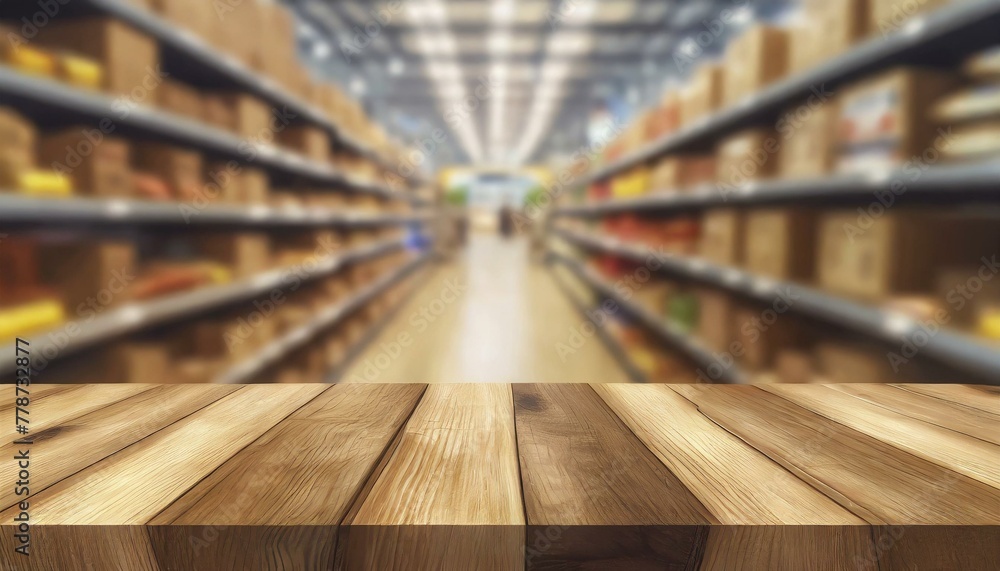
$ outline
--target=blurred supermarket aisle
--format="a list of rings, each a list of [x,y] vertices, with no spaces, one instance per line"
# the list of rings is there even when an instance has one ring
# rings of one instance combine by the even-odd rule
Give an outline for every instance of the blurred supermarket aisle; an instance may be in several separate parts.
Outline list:
[[[598,338],[589,339],[584,346],[560,357],[560,344],[567,344],[574,329],[586,323],[556,284],[550,272],[530,261],[528,243],[523,239],[505,240],[493,234],[474,233],[466,250],[452,262],[437,269],[415,297],[397,315],[381,334],[351,365],[341,378],[343,382],[629,382],[627,376]]]

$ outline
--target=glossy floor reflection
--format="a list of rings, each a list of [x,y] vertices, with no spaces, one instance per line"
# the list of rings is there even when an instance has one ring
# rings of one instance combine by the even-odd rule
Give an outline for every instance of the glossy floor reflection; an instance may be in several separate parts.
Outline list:
[[[547,269],[529,260],[529,244],[525,239],[505,240],[495,235],[472,234],[468,248],[451,262],[435,268],[431,277],[379,336],[352,364],[341,378],[341,382],[599,382],[629,382],[628,377],[598,338],[592,336],[577,351],[560,355],[559,345],[568,343],[574,330],[579,330],[585,323],[583,316],[574,309]]]

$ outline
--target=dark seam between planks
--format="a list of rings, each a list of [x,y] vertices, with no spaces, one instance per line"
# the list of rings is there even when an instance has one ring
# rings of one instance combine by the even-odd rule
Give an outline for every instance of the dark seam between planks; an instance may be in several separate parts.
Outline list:
[[[821,495],[827,498],[856,517],[865,522],[868,526],[883,525],[882,522],[877,523],[872,523],[869,518],[856,512],[819,488],[818,488],[811,482],[798,475],[781,462],[756,446],[715,419],[707,413],[696,403],[683,394],[676,391],[671,391],[673,392],[693,405],[701,416],[741,441],[748,447],[773,463],[796,479],[802,482]],[[807,412],[811,412],[798,405],[794,405]]]
[[[201,477],[188,488],[176,495],[164,508],[160,510],[146,521],[143,525],[147,526],[161,514],[212,474],[224,466],[235,457],[270,433],[291,416],[327,392],[331,387],[327,387],[312,398],[308,400],[285,416],[281,418],[259,436],[236,451],[219,464],[217,467]],[[170,525],[189,510],[190,506],[169,522],[156,525]],[[207,491],[210,491],[220,484],[218,483]]]

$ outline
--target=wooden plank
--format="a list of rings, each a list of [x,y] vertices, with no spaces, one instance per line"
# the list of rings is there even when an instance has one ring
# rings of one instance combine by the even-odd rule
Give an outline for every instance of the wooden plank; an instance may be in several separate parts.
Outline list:
[[[337,528],[398,431],[416,406],[424,389],[424,385],[339,385],[333,387],[275,426],[200,482],[150,522],[154,546],[161,564],[169,569],[212,570],[228,568],[261,569],[270,566],[292,569],[332,569]]]
[[[991,486],[1000,489],[1000,448],[993,444],[929,423],[920,421],[826,386],[781,384],[761,386],[761,389],[786,399],[825,417],[948,469],[953,470]],[[995,425],[995,430],[1000,430],[1000,425]]]
[[[846,385],[829,385],[832,389],[856,396],[876,405],[884,407],[909,417],[940,426],[995,444],[1000,445],[1000,411],[995,414],[983,410],[968,407],[889,385],[873,384],[850,384]]]
[[[664,385],[594,385],[594,389],[646,447],[652,451],[711,512],[721,524],[710,527],[702,569],[841,569],[853,567],[855,560],[868,560],[873,548],[870,529],[866,522],[850,512],[700,413],[693,404]],[[859,568],[875,569],[874,563]]]
[[[30,396],[31,401],[29,405],[30,435],[38,436],[42,432],[50,427],[55,426],[77,417],[152,389],[156,385],[144,384],[99,384],[95,385],[47,385],[47,387],[55,387],[61,390],[43,390],[40,397],[33,389]],[[17,434],[13,416],[14,395],[12,390],[6,407],[1,410],[2,418],[9,418],[11,422],[4,422],[1,428],[3,441],[11,441],[22,437]]]
[[[142,525],[231,456],[328,387],[321,385],[299,385],[291,386],[252,385],[241,387],[233,393],[39,493],[32,498],[32,518],[36,525]],[[11,521],[13,510],[6,510],[0,516],[5,521]],[[201,391],[206,387],[186,384],[186,390]]]
[[[912,392],[937,398],[957,405],[974,408],[994,414],[1000,414],[1000,388],[980,385],[949,385],[927,384],[903,384],[894,386]]]
[[[104,390],[102,385],[94,385],[92,391],[61,393],[38,403],[39,419],[53,419],[53,422],[40,422],[43,430],[33,433],[33,445],[25,446],[10,443],[0,446],[0,457],[11,458],[24,448],[30,449],[31,458],[31,494],[36,495],[49,486],[115,453],[190,414],[235,391],[235,386],[210,385],[196,389],[184,385],[162,386],[151,386],[134,396],[108,404],[96,397],[121,396]],[[10,482],[17,481],[18,466],[12,462],[2,462],[0,466],[0,480]],[[22,498],[15,495],[14,486],[0,488],[0,498],[3,508],[14,506]],[[65,406],[65,412],[52,408]],[[142,421],[135,422],[140,412]],[[76,414],[88,410],[92,411],[81,415]]]
[[[671,385],[670,388],[695,403],[700,411],[848,509],[874,524],[897,525],[994,525],[1000,522],[1000,490],[944,468],[805,409],[785,399],[752,386],[711,387],[702,385]]]
[[[519,569],[523,568],[524,516],[520,490],[511,390],[509,385],[492,384],[430,385],[368,491],[360,497],[339,531],[338,556],[341,567],[349,569]]]
[[[571,568],[586,564],[598,568],[691,568],[699,558],[709,523],[718,523],[707,509],[629,430],[590,387],[583,385],[517,385],[513,387],[519,452],[528,529],[527,567],[544,569]]]
[[[44,571],[90,571],[94,570],[171,571],[158,564],[146,531],[143,527],[133,526],[126,527],[97,525],[77,526],[35,526],[30,533],[29,557],[15,553],[14,548],[19,546],[13,537],[13,528],[5,525],[0,531],[0,569],[7,570]]]

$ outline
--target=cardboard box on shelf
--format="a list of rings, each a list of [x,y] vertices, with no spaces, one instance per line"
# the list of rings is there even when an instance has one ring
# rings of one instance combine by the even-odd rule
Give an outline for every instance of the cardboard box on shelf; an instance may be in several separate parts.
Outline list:
[[[782,178],[817,177],[825,175],[833,171],[837,160],[837,125],[839,117],[839,111],[835,98],[830,100],[796,108],[791,110],[778,122],[777,129],[782,142],[779,154],[779,173]]]
[[[771,307],[759,307],[741,306],[733,312],[735,334],[741,345],[742,353],[736,358],[745,370],[760,372],[775,367],[777,354],[783,349],[789,349],[801,345],[803,331],[799,319],[785,311],[780,313]]]
[[[703,217],[700,250],[700,255],[707,260],[724,266],[738,266],[743,259],[744,213],[734,209],[717,209],[705,213]]]
[[[731,42],[726,50],[722,100],[724,105],[728,106],[736,104],[744,98],[757,92],[769,84],[783,77],[788,72],[788,33],[784,29],[760,25],[755,25]]]
[[[218,94],[202,94],[202,120],[215,127],[231,132],[236,131],[236,117],[235,110],[231,107],[226,97]]]
[[[258,0],[244,0],[239,2],[229,2],[224,5],[225,11],[225,19],[217,26],[218,36],[217,43],[226,51],[245,65],[253,67],[259,59],[259,53],[267,48],[267,44],[261,41],[261,29],[265,22]]]
[[[722,65],[711,63],[701,65],[693,75],[690,84],[680,93],[680,125],[688,126],[700,119],[710,115],[722,106],[723,76]]]
[[[0,106],[0,188],[0,192],[10,190],[17,190],[16,186],[20,181],[22,174],[35,166],[36,131],[32,123],[14,111]]]
[[[938,8],[954,0],[870,0],[870,18],[868,26],[872,34],[883,36],[898,32],[912,18],[918,15]]]
[[[779,349],[774,358],[774,371],[780,382],[787,383],[812,383],[817,376],[815,360],[810,352],[794,349]]]
[[[200,236],[196,243],[202,255],[214,261],[228,265],[236,278],[247,278],[267,271],[271,264],[271,252],[269,239],[266,234],[253,232],[236,232],[238,233],[212,234]]]
[[[869,34],[870,4],[879,0],[811,0],[821,22],[820,33],[817,37],[822,48],[822,55],[824,59],[836,56],[846,51],[864,39]]]
[[[104,382],[127,383],[141,383],[164,384],[177,382],[172,365],[173,360],[167,344],[153,341],[124,341],[109,347],[104,355],[104,359],[106,378]]]
[[[204,118],[204,104],[201,95],[198,90],[182,82],[166,78],[158,88],[157,103],[164,109],[183,116],[200,121]]]
[[[40,257],[41,271],[44,283],[58,289],[72,317],[85,317],[98,314],[128,299],[136,278],[136,254],[134,246],[127,242],[113,242],[107,241],[48,245],[43,247]]]
[[[820,370],[825,380],[831,383],[879,383],[906,382],[906,378],[894,372],[885,352],[872,347],[845,343],[829,342],[817,344],[815,351]]]
[[[271,126],[271,108],[263,101],[251,95],[245,94],[227,94],[222,97],[233,113],[233,130],[238,136],[255,141],[262,140],[261,142],[272,141],[275,135]]]
[[[956,85],[956,78],[949,73],[915,68],[896,68],[844,90],[839,97],[839,116],[837,128],[837,144],[840,149],[837,164],[837,171],[867,173],[873,170],[896,167],[914,157],[922,161],[924,153],[935,149],[939,154],[951,142],[928,117],[932,104]]]
[[[778,154],[782,143],[776,134],[771,129],[750,129],[735,134],[723,140],[718,148],[716,180],[723,186],[738,186],[748,181],[772,178],[777,172],[779,160]]]
[[[55,19],[39,29],[38,40],[40,44],[55,49],[70,51],[100,62],[104,69],[104,87],[110,94],[128,96],[130,103],[151,105],[155,103],[157,90],[166,77],[159,69],[159,54],[157,42],[152,38],[116,19],[108,17],[85,17],[70,19]]]
[[[203,194],[204,190],[203,165],[201,155],[197,152],[167,144],[144,141],[136,145],[134,154],[136,167],[141,170],[152,174],[162,179],[170,188],[175,199],[182,201],[193,201]]]
[[[78,193],[90,196],[107,197],[129,197],[133,196],[132,176],[130,164],[130,146],[125,140],[103,135],[95,129],[83,126],[78,126],[57,132],[41,135],[38,147],[38,155],[39,163],[54,170],[66,173],[72,180],[74,188]]]
[[[315,126],[303,124],[290,126],[282,131],[278,136],[282,144],[296,151],[317,162],[325,163],[329,162],[331,145],[330,136],[322,129]]]
[[[749,272],[779,280],[810,281],[814,275],[816,259],[816,217],[814,213],[804,209],[764,209],[748,211],[745,215],[745,261],[744,266]]]
[[[715,352],[730,352],[731,346],[736,339],[733,317],[734,304],[731,296],[726,292],[710,289],[702,289],[697,291],[699,320],[697,330],[697,336],[707,348]]]
[[[270,184],[266,173],[259,169],[247,168],[245,167],[239,175],[241,181],[242,193],[242,200],[246,203],[252,205],[265,205],[269,202]]]
[[[244,184],[243,167],[233,168],[232,161],[220,161],[206,164],[204,178],[206,182],[203,195],[209,201],[231,204],[238,204],[243,202],[245,193]]]

